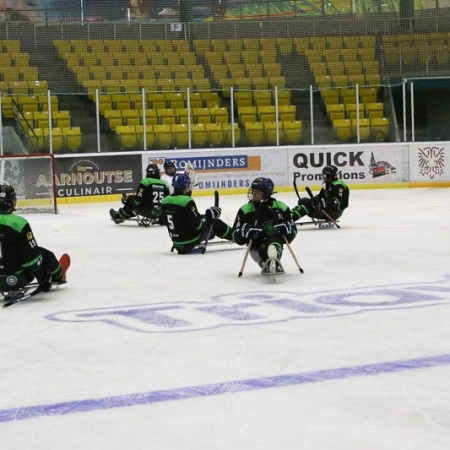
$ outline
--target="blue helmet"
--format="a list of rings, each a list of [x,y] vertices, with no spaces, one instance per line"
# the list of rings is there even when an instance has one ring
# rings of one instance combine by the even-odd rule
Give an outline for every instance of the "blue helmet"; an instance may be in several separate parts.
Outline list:
[[[172,184],[174,188],[175,191],[181,191],[190,190],[191,180],[187,174],[183,173],[176,173],[174,177],[173,178]]]
[[[251,185],[251,189],[254,190],[254,189],[262,191],[263,195],[263,199],[266,199],[271,196],[274,192],[274,184],[272,180],[268,178],[262,177],[258,177],[253,181]]]

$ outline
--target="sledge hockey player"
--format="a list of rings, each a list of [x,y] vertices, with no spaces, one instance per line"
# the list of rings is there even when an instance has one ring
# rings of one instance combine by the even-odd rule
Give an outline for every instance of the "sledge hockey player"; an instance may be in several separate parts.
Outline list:
[[[164,179],[169,184],[170,193],[173,193],[173,178],[177,171],[174,161],[166,160],[163,165],[164,169],[164,173],[162,174],[161,179]],[[183,172],[190,177],[191,181],[191,188],[197,187],[199,182],[198,177],[192,164],[188,162],[185,166],[185,171]]]
[[[325,211],[335,222],[341,216],[344,210],[348,207],[349,201],[349,189],[345,182],[337,178],[338,170],[336,166],[331,165],[325,167],[322,171],[323,184],[319,194],[311,198],[300,198],[297,205],[292,210],[292,215],[295,222],[306,215],[314,219],[329,221],[329,219],[321,210]]]
[[[270,178],[258,177],[252,183],[248,193],[249,201],[240,208],[237,214],[233,236],[235,242],[239,245],[251,245],[250,256],[258,263],[262,270],[261,274],[282,274],[284,271],[280,261],[283,253],[283,245],[286,239],[288,243],[292,242],[298,232],[292,219],[289,207],[284,203],[272,197],[274,190],[274,183]]]
[[[194,201],[191,196],[191,178],[185,173],[176,173],[173,179],[173,183],[174,193],[165,198],[162,203],[162,218],[167,227],[168,232],[173,244],[174,249],[180,254],[186,254],[191,252],[206,239],[211,239],[215,235],[227,240],[232,240],[232,229],[220,219],[221,210],[219,207],[213,206],[207,209],[205,215],[200,214]]]
[[[125,205],[117,211],[110,209],[110,215],[116,224],[121,224],[126,220],[138,216],[142,216],[151,220],[153,225],[160,223],[161,209],[161,204],[164,198],[170,194],[169,187],[166,181],[162,180],[159,168],[154,164],[149,164],[146,169],[146,177],[141,180],[137,188],[136,193],[128,196],[124,194],[121,202]]]
[[[24,288],[36,279],[42,292],[48,292],[54,284],[60,285],[66,282],[66,273],[70,264],[70,257],[64,253],[59,262],[52,252],[38,245],[28,222],[25,218],[14,214],[16,203],[16,193],[12,186],[4,184],[0,186],[0,246],[1,250],[0,269],[0,291],[6,293],[20,290]]]

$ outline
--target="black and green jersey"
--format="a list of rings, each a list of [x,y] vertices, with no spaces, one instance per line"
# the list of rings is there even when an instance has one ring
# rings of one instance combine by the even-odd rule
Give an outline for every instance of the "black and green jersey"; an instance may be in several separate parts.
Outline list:
[[[199,212],[193,199],[188,195],[175,193],[164,198],[162,205],[162,215],[163,221],[166,225],[174,246],[177,250],[181,247],[188,247],[200,241],[204,225],[204,221],[202,216]]]
[[[160,207],[164,198],[170,194],[169,187],[166,181],[164,180],[153,178],[145,178],[141,180],[141,181],[137,189],[136,194],[134,198],[134,206],[138,209],[154,209]]]
[[[328,182],[323,183],[322,188],[317,197],[320,198],[325,199],[325,208],[330,208],[335,209],[341,211],[348,207],[349,201],[349,189],[345,182],[339,179]],[[333,204],[330,204],[330,200],[333,200]]]
[[[23,217],[12,214],[0,214],[0,274],[7,275],[23,271],[34,271],[41,263],[42,257],[40,249],[37,244],[30,226],[27,220]]]
[[[266,202],[258,203],[251,201],[245,204],[239,209],[235,222],[235,226],[233,235],[233,239],[240,245],[247,244],[240,235],[240,229],[244,223],[249,223],[259,228],[263,228],[269,224],[276,224],[284,221],[292,223],[292,220],[290,210],[286,204],[273,198],[269,198]],[[292,235],[287,236],[289,242],[293,240],[296,234],[296,228],[293,227]]]

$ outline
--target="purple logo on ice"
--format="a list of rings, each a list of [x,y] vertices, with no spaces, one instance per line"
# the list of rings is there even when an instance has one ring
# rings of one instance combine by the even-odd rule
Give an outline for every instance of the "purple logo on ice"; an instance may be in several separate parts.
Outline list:
[[[67,311],[46,316],[46,319],[63,322],[91,322],[142,333],[170,333],[191,332],[222,327],[266,324],[313,318],[323,318],[366,313],[381,310],[428,307],[449,303],[450,299],[450,278],[434,283],[419,283],[389,286],[380,286],[350,290],[303,293],[288,291],[231,293],[215,296],[209,299],[190,301],[155,302],[139,305]]]

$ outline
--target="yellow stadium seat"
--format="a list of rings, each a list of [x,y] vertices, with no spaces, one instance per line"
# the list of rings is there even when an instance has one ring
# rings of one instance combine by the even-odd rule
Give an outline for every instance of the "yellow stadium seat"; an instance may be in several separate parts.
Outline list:
[[[264,126],[262,122],[245,122],[244,126],[246,135],[247,143],[250,145],[262,145],[265,139]]]
[[[280,141],[282,129],[281,128],[281,123],[279,122],[263,122],[264,130],[264,134],[265,142],[270,145],[277,145]]]
[[[109,129],[115,131],[116,127],[119,126],[123,125],[123,123],[122,114],[120,110],[108,110],[104,112],[104,116],[107,122],[108,126]]]
[[[232,124],[230,123],[226,123],[228,124],[223,123],[222,126],[223,131],[224,129],[224,144],[228,146],[233,146],[233,135],[234,137],[234,146],[237,146],[241,138],[241,129],[240,129],[238,124],[236,123]]]
[[[138,141],[138,135],[136,131],[135,126],[126,125],[122,125],[116,127],[115,131],[118,136],[119,140],[119,144],[122,149],[127,149],[136,148]]]
[[[212,107],[214,108],[210,108],[210,114],[214,123],[228,123],[228,115],[229,117],[228,111],[226,107]]]
[[[370,119],[366,118],[360,118],[358,123],[357,119],[353,119],[351,120],[352,124],[352,130],[353,136],[354,136],[356,140],[358,136],[358,125],[359,127],[359,142],[366,142],[370,140],[372,131],[371,128],[371,124]]]
[[[176,117],[175,110],[172,108],[159,108],[161,109],[156,109],[156,111],[158,118],[159,123],[164,125],[168,125],[175,124],[176,122]]]
[[[253,93],[253,105],[259,107],[266,106],[270,106],[272,103],[272,95],[271,91],[256,91],[254,92]]]
[[[376,141],[388,141],[389,137],[389,120],[390,119],[382,117],[384,118],[374,118],[370,119],[371,127],[372,132]]]
[[[207,137],[208,139],[205,123],[196,123],[191,126],[191,138],[192,146],[195,147],[205,147],[207,142]]]
[[[173,134],[171,129],[171,125],[163,124],[153,125],[153,127],[155,134],[156,140],[156,144],[161,148],[166,149],[171,148],[173,141]]]
[[[281,123],[282,127],[281,140],[283,143],[290,144],[297,144],[301,143],[302,139],[302,121],[298,120],[293,121],[287,121]]]
[[[219,147],[223,145],[225,138],[225,134],[223,128],[222,123],[211,123],[209,124],[205,124],[205,128],[207,133],[208,141],[209,145],[213,147]]]
[[[52,112],[52,118],[53,126],[56,127],[63,128],[67,128],[71,127],[71,116],[70,111],[66,110],[64,111],[56,111]]]
[[[62,128],[64,139],[64,146],[68,149],[74,151],[79,151],[82,145],[82,135],[80,127],[68,127],[66,128]]]
[[[174,139],[174,144],[175,148],[179,149],[182,148],[188,148],[189,146],[189,140],[188,125],[186,124],[176,124],[171,126]]]
[[[371,119],[376,118],[383,118],[384,116],[384,103],[382,102],[378,102],[374,103],[365,103],[364,105],[366,114],[366,118],[367,117]]]
[[[146,123],[145,130],[145,135],[144,134],[144,126],[142,125],[135,126],[136,132],[138,136],[139,144],[144,150],[150,149],[155,146],[156,138],[155,136],[154,125],[151,124],[147,125]]]
[[[123,124],[126,125],[133,126],[140,125],[141,121],[141,117],[140,112],[138,109],[124,109],[126,110],[122,110]]]
[[[296,106],[294,105],[280,105],[278,106],[278,110],[279,120],[282,121],[294,121],[296,117]]]
[[[253,106],[253,99],[252,92],[246,91],[236,91],[238,92],[234,92],[234,101],[236,105],[236,108]]]
[[[28,132],[28,138],[31,143],[33,148],[33,152],[36,153],[40,152],[44,150],[48,150],[48,148],[46,148],[46,138],[44,134],[44,129],[40,128],[35,128],[33,129],[29,129]]]
[[[359,111],[359,117],[360,119],[364,118],[364,104],[360,103],[359,104],[351,103],[346,103],[345,106],[346,114],[346,118],[352,119],[356,119],[358,115],[358,109]]]
[[[210,108],[206,107],[201,107],[203,108],[194,108],[192,109],[192,113],[194,118],[194,122],[199,124],[212,123],[212,119],[211,115]]]
[[[52,138],[51,140],[52,142],[52,149],[55,153],[56,152],[60,151],[63,147],[64,143],[63,133],[61,128],[52,128],[51,130],[47,128],[48,129],[43,129],[44,135],[46,140],[46,144],[50,147],[50,133]]]
[[[239,119],[242,124],[244,124],[248,122],[255,122],[257,118],[257,110],[256,106],[250,106],[246,107],[239,107],[238,109],[238,113]]]
[[[258,120],[262,122],[272,122],[276,121],[276,107],[272,105],[273,106],[259,106],[257,110]]]
[[[333,121],[333,127],[335,131],[335,136],[337,141],[340,142],[350,142],[352,137],[352,127],[350,119],[338,119]]]

